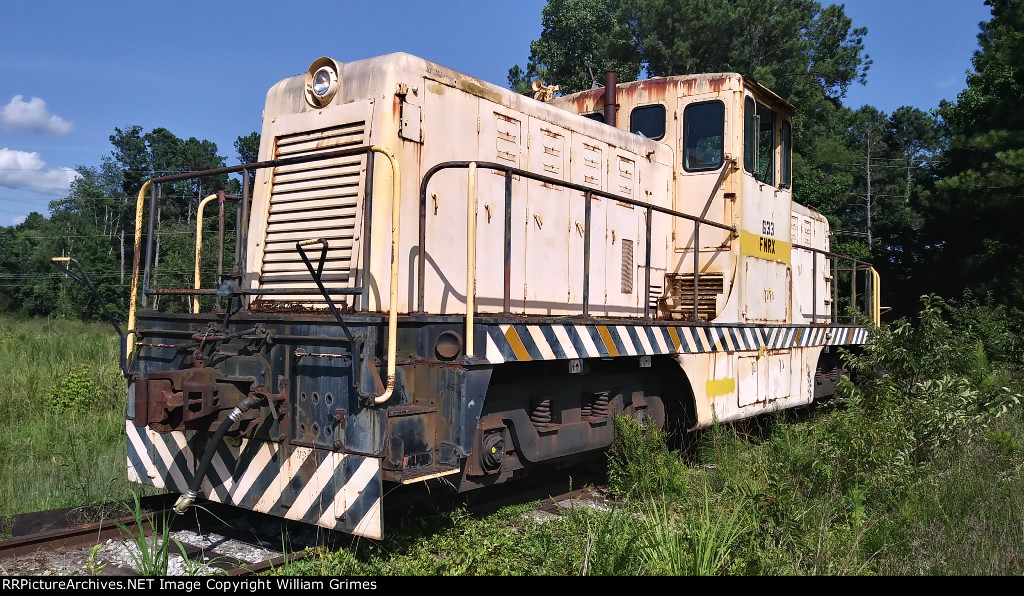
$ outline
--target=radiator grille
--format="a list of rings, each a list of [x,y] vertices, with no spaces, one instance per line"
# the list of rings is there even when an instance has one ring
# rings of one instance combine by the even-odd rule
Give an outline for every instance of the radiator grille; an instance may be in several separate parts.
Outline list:
[[[365,156],[359,155],[278,167],[274,169],[260,283],[263,288],[316,288],[315,284],[295,246],[298,240],[321,238],[327,241],[329,249],[321,277],[327,288],[348,288],[354,286],[358,247],[355,241],[360,224],[364,188]],[[323,129],[279,136],[276,140],[276,159],[324,153],[360,146],[365,143],[365,122],[358,121]],[[320,255],[321,246],[307,246],[307,254],[315,266]],[[299,296],[269,295],[263,299],[295,301]],[[322,296],[306,296],[301,297],[302,302],[323,302]]]
[[[670,319],[693,319],[694,278],[693,274],[670,274],[665,277],[668,285],[668,294],[661,302],[661,308]],[[704,273],[699,276],[697,301],[698,319],[704,321],[710,321],[718,316],[717,307],[718,297],[724,293],[724,277],[722,273]]]

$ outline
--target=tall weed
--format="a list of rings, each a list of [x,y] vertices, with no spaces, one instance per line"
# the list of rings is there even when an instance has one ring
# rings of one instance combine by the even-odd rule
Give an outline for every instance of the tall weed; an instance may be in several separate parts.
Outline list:
[[[632,417],[621,415],[614,417],[615,438],[608,455],[608,475],[610,488],[615,495],[621,497],[657,495],[682,495],[688,491],[688,469],[677,453],[670,451],[667,446],[668,436],[651,422],[641,422]]]

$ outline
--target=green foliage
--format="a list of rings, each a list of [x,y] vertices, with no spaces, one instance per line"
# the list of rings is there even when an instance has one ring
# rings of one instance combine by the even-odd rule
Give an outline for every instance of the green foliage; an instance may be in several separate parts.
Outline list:
[[[23,316],[54,316],[70,319],[97,320],[105,317],[99,303],[85,286],[66,277],[51,265],[50,257],[69,256],[78,259],[112,314],[122,322],[127,313],[133,249],[137,194],[146,179],[166,174],[210,169],[226,165],[213,142],[193,138],[181,139],[162,127],[146,133],[140,126],[130,126],[110,136],[113,152],[102,158],[100,167],[81,167],[68,195],[50,204],[50,219],[33,213],[20,225],[0,228],[0,312],[15,312]],[[162,185],[154,241],[155,276],[182,287],[193,287],[194,245],[196,210],[201,199],[220,190],[240,191],[239,183],[224,175]],[[237,201],[226,202],[225,269],[231,269],[235,242],[233,228]],[[216,249],[206,249],[202,272],[204,288],[213,285],[216,274]],[[255,152],[259,134],[239,138],[238,151]],[[207,212],[207,237],[214,237],[216,218]],[[165,305],[182,310],[185,300],[167,300]]]
[[[922,298],[923,306],[916,328],[903,320],[877,331],[862,355],[847,355],[846,364],[859,383],[844,382],[843,388],[855,405],[871,416],[869,429],[891,437],[886,442],[862,445],[868,451],[858,460],[870,459],[882,469],[891,470],[892,466],[915,465],[928,461],[938,451],[954,442],[961,445],[972,440],[995,419],[1020,404],[1021,392],[1007,386],[1006,370],[990,366],[982,343],[977,338],[953,328],[942,316],[949,310],[945,303],[935,295]]]
[[[615,439],[608,456],[608,478],[612,493],[620,497],[637,496],[644,497],[657,494],[683,494],[688,490],[686,466],[676,453],[670,452],[667,447],[667,434],[655,427],[653,422],[641,422],[630,416],[619,415],[612,418],[615,429]]]
[[[728,504],[712,508],[711,502],[712,496],[706,481],[700,492],[700,502],[685,515],[674,513],[664,499],[649,499],[643,508],[644,529],[641,550],[648,574],[679,576],[707,576],[720,575],[727,571],[733,562],[733,547],[748,530],[748,519],[744,511],[747,504],[744,500],[734,500]]]
[[[1024,205],[1020,200],[1024,187],[1024,117],[1018,105],[1024,86],[1024,5],[1015,0],[987,0],[986,4],[992,8],[992,19],[981,25],[978,50],[973,57],[974,72],[968,73],[967,88],[958,95],[955,103],[944,102],[938,111],[945,123],[949,145],[938,170],[937,195],[927,211],[926,241],[937,252],[926,268],[937,284],[934,291],[951,296],[969,288],[984,295],[990,291],[1000,303],[1024,308],[1024,247],[1018,224],[1024,217]]]
[[[616,495],[628,497],[608,507],[573,501],[556,517],[539,515],[529,503],[479,517],[460,509],[407,517],[390,524],[381,543],[359,541],[339,550],[326,550],[280,571],[287,574],[404,575],[850,575],[1017,575],[1024,571],[1024,534],[1006,529],[1024,525],[1020,487],[1024,485],[1024,410],[1018,404],[1022,373],[1013,311],[967,299],[954,305],[928,296],[915,323],[901,321],[877,330],[861,354],[847,354],[852,377],[844,383],[844,396],[800,415],[782,411],[739,424],[716,424],[701,433],[698,461],[689,465],[664,447],[662,435],[630,418],[616,419],[617,438],[609,457],[610,483]]]
[[[561,94],[589,89],[596,84],[603,84],[605,70],[617,70],[621,81],[634,80],[639,74],[641,65],[629,41],[630,33],[616,11],[619,2],[615,0],[550,0],[542,10],[543,31],[539,39],[531,43],[529,61],[525,70],[516,65],[509,70],[509,86],[523,94],[532,94],[531,83],[539,77],[546,83],[559,85]]]
[[[89,365],[77,365],[62,377],[54,386],[47,395],[48,399],[47,403],[49,407],[58,412],[74,411],[81,412],[86,410],[96,402],[98,387],[94,380]]]
[[[138,532],[138,536],[122,522],[117,522],[117,526],[124,534],[128,534],[132,540],[126,544],[127,552],[133,563],[133,567],[140,576],[167,576],[171,542],[169,520],[165,517],[159,524],[151,520],[146,520],[138,494],[133,491],[135,526]],[[148,525],[150,531],[147,537],[144,528]]]
[[[117,368],[117,339],[108,325],[46,319],[23,321],[0,316],[0,362],[4,363],[5,374],[0,377],[0,423],[6,431],[0,433],[0,493],[7,497],[0,502],[0,515],[65,507],[77,507],[86,503],[119,500],[126,497],[127,482],[124,460],[124,402],[126,385]],[[61,410],[50,405],[52,391],[62,405],[81,404]]]
[[[90,575],[100,575],[108,564],[99,564],[97,558],[99,551],[103,549],[103,544],[96,544],[91,547],[90,550],[87,562],[87,570]]]

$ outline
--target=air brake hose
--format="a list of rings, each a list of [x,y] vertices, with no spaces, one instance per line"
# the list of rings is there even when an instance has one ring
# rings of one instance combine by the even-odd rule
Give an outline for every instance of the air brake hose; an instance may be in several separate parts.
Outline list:
[[[245,412],[261,404],[264,400],[259,397],[249,396],[230,412],[227,419],[222,422],[215,432],[212,439],[207,445],[202,459],[194,475],[191,483],[186,493],[181,495],[173,507],[174,512],[179,515],[184,513],[197,497],[200,487],[219,445],[227,431],[241,416]]]

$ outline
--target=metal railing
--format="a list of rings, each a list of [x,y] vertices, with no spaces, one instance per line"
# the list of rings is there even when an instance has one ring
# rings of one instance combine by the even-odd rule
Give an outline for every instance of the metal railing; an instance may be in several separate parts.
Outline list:
[[[821,255],[830,261],[832,274],[831,293],[831,307],[829,315],[822,313],[822,317],[828,316],[831,323],[841,323],[843,316],[838,308],[839,299],[837,274],[841,272],[850,273],[851,283],[849,299],[851,308],[856,307],[857,301],[857,272],[864,272],[863,292],[864,306],[863,312],[875,326],[880,325],[880,277],[871,264],[848,256],[793,243],[792,248],[812,253],[812,301],[811,324],[818,323],[817,305],[818,301],[818,256]],[[852,313],[848,315],[851,324],[856,322],[855,317]],[[848,263],[847,267],[839,267],[840,262]]]
[[[644,318],[651,320],[650,270],[652,235],[652,217],[655,212],[694,222],[694,239],[693,264],[695,289],[699,283],[699,234],[701,224],[728,231],[735,236],[738,232],[735,227],[677,211],[628,198],[580,184],[572,183],[494,162],[464,161],[450,161],[440,163],[430,168],[424,175],[420,184],[419,225],[419,248],[417,280],[417,312],[425,313],[425,288],[427,187],[432,177],[442,170],[478,168],[503,172],[505,180],[504,198],[505,206],[503,267],[504,271],[503,294],[503,314],[511,314],[511,281],[512,189],[513,178],[517,176],[521,178],[581,192],[585,202],[584,223],[582,316],[589,316],[590,306],[591,217],[593,197],[605,198],[645,209],[645,277]],[[695,321],[698,313],[698,292],[694,291],[693,316]],[[716,192],[724,177],[722,175],[712,194]]]
[[[500,172],[504,175],[505,205],[503,268],[503,315],[511,312],[511,255],[513,181],[516,177],[580,192],[584,201],[582,316],[590,316],[591,220],[593,198],[604,198],[644,209],[645,247],[644,319],[652,319],[650,275],[653,213],[659,213],[693,223],[693,302],[690,320],[698,322],[700,274],[700,234],[702,226],[728,231],[736,238],[737,228],[697,216],[495,162],[467,161],[448,161],[432,166],[422,177],[419,190],[419,235],[417,271],[417,312],[425,313],[427,187],[434,176],[443,170],[476,168]],[[149,285],[154,256],[153,249],[156,207],[163,183],[236,173],[242,173],[242,194],[237,212],[236,269],[226,277],[241,277],[237,269],[245,263],[250,203],[249,189],[250,171],[264,168],[284,166],[361,155],[367,155],[366,180],[363,207],[364,229],[368,230],[372,214],[373,172],[373,147],[362,147],[153,178],[140,191],[137,206],[137,229],[142,220],[144,192],[149,189],[149,208],[144,270],[142,278],[142,306],[146,307],[146,296],[162,295],[218,296],[218,289],[199,287],[198,280],[194,288],[154,288]],[[810,252],[812,256],[812,324],[818,323],[817,300],[817,256],[822,255],[833,263],[833,272],[851,272],[851,305],[857,302],[856,273],[864,271],[864,310],[877,325],[879,320],[878,275],[869,263],[815,248],[794,244],[793,248]],[[327,295],[357,295],[359,308],[365,309],[368,303],[371,234],[364,232],[362,240],[362,285],[349,288],[324,288]],[[247,288],[233,287],[232,292],[239,295],[324,295],[319,288]],[[224,220],[222,211],[219,220],[218,284],[225,275],[222,268]],[[833,307],[828,322],[839,323],[837,283],[832,283]],[[730,159],[724,166],[709,199],[710,203],[735,161]],[[132,293],[127,334],[133,334],[137,292]],[[140,232],[136,237],[136,251],[132,274],[137,281],[140,264]],[[850,263],[847,269],[837,267],[840,260]]]

